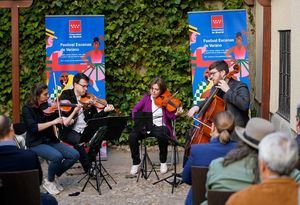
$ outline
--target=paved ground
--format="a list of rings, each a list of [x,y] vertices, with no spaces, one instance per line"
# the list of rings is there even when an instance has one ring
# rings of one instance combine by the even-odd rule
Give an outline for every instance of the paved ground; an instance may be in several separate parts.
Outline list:
[[[184,204],[185,197],[187,193],[189,186],[182,184],[174,190],[174,194],[171,194],[171,186],[167,182],[163,182],[153,185],[152,183],[156,181],[156,177],[154,173],[151,174],[148,180],[141,178],[137,183],[135,178],[127,178],[124,176],[128,175],[131,164],[130,152],[125,148],[114,147],[109,149],[108,160],[103,162],[103,165],[115,180],[117,183],[116,185],[109,177],[108,180],[112,187],[111,191],[108,187],[107,184],[103,183],[100,188],[101,188],[102,195],[100,195],[94,190],[90,184],[88,184],[84,192],[81,192],[85,179],[79,184],[76,182],[83,177],[82,169],[78,167],[80,165],[75,163],[75,167],[70,170],[60,178],[60,181],[65,189],[65,190],[58,195],[56,197],[60,205],[83,205],[104,204],[109,205],[115,204],[119,205],[132,204],[154,205],[165,204],[179,205]],[[153,147],[150,151],[150,158],[155,162],[159,162],[157,148]],[[181,171],[182,157],[182,152],[179,153],[180,160],[177,167],[179,171]],[[162,178],[170,175],[174,170],[170,170],[167,174],[162,175],[158,172],[159,177]],[[46,177],[47,166],[44,162],[43,165],[44,174]],[[69,196],[70,193],[80,192],[79,196]],[[170,161],[171,152],[169,152],[168,157]],[[94,178],[91,182],[95,183]]]

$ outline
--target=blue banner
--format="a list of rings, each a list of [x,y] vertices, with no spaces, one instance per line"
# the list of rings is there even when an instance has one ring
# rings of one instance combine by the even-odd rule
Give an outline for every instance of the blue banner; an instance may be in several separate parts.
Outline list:
[[[225,60],[232,70],[235,63],[239,64],[241,69],[239,73],[234,76],[237,79],[246,83],[250,89],[249,72],[249,65],[247,43],[247,31],[246,10],[228,10],[226,11],[216,11],[194,12],[189,12],[188,15],[189,28],[190,48],[190,57],[192,68],[193,90],[193,104],[196,104],[207,97],[212,84],[209,82],[207,68],[213,62],[217,60]]]
[[[88,92],[95,94],[98,98],[105,98],[106,94],[105,89],[105,69],[104,38],[104,16],[100,15],[95,16],[46,16],[45,20],[46,28],[46,76],[50,97],[53,101],[63,90],[73,88],[73,78],[76,73],[81,72],[86,74],[90,79],[90,84]]]

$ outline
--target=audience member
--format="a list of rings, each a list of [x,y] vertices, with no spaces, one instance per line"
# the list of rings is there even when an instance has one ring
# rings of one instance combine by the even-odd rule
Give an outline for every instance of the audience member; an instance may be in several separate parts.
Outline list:
[[[266,136],[259,144],[259,152],[258,156],[259,164],[259,170],[262,183],[257,185],[253,185],[239,192],[232,195],[229,199],[226,204],[231,205],[237,204],[242,205],[262,204],[267,205],[292,205],[299,204],[298,202],[299,185],[289,176],[294,168],[298,160],[298,148],[295,140],[291,138],[288,134],[278,132]]]
[[[14,141],[13,140],[14,132],[12,128],[11,122],[9,118],[3,115],[0,115],[0,172],[6,172],[21,171],[39,169],[39,180],[41,185],[42,179],[42,172],[41,168],[40,163],[37,156],[34,151],[28,150],[18,149]],[[41,193],[41,205],[56,205],[57,203],[56,199],[52,195],[48,194]]]
[[[188,184],[192,185],[191,174],[191,166],[203,166],[208,167],[212,160],[225,155],[236,146],[236,143],[230,139],[230,135],[231,135],[234,129],[235,124],[235,120],[234,115],[227,111],[225,111],[217,114],[213,123],[212,126],[211,140],[209,144],[196,144],[191,146],[191,153],[184,167],[183,174],[183,181]],[[191,187],[187,196],[185,204],[193,204],[192,199],[192,189]]]
[[[206,186],[206,190],[220,190],[235,191],[240,190],[252,184],[259,182],[259,178],[257,158],[258,151],[257,150],[259,142],[268,134],[275,132],[274,126],[268,121],[261,118],[251,118],[245,128],[240,127],[236,125],[235,132],[240,140],[237,145],[235,149],[231,150],[224,158],[220,158],[216,159],[211,162],[207,176]],[[207,204],[206,200],[203,204]]]

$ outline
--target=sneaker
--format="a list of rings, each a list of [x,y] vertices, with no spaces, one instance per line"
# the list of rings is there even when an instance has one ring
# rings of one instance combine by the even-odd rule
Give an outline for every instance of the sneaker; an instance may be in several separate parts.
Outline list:
[[[160,166],[160,173],[163,174],[167,173],[168,169],[167,163],[161,163]]]
[[[63,191],[64,189],[59,182],[59,178],[57,176],[57,179],[56,177],[54,182],[56,186],[56,187],[59,191]]]
[[[137,174],[138,170],[139,170],[140,164],[136,165],[132,165],[130,172],[131,175],[133,175]]]
[[[57,188],[54,182],[51,182],[46,179],[44,179],[43,187],[44,187],[46,191],[52,195],[56,195],[60,193],[60,192]]]

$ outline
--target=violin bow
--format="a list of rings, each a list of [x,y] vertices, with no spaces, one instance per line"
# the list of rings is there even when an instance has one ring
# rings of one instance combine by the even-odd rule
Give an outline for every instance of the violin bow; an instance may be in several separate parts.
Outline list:
[[[58,110],[59,118],[62,118],[60,107],[60,105],[58,97],[58,91],[57,91],[56,102],[57,102],[57,106]],[[58,90],[56,81],[56,77],[55,72],[53,72],[54,86],[55,89],[54,90],[55,93],[55,90]],[[58,137],[57,131],[56,129],[56,136],[57,135]],[[63,125],[61,125],[62,130],[63,129]],[[54,128],[55,130],[56,128],[56,127],[55,125]]]

